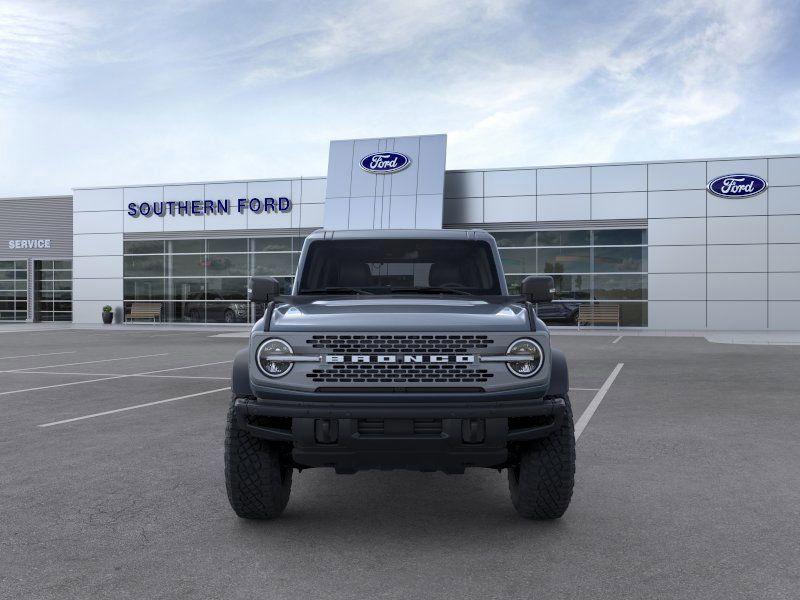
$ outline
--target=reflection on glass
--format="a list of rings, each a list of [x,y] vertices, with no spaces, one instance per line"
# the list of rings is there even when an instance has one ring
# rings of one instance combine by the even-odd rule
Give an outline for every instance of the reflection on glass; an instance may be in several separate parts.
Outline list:
[[[185,255],[174,255],[170,256],[170,269],[169,274],[173,277],[202,276],[205,274],[205,270],[206,262],[205,255],[201,254],[189,254]]]
[[[639,300],[646,299],[646,276],[640,275],[594,275],[594,297],[599,300]]]
[[[248,252],[248,240],[243,238],[239,239],[207,239],[207,253],[213,253],[240,252]]]
[[[642,247],[624,247],[620,248],[612,247],[597,247],[594,251],[594,271],[607,273],[610,272],[642,272],[646,271],[646,266],[644,257],[646,256],[646,248]]]
[[[292,251],[292,237],[276,237],[274,238],[256,238],[252,240],[252,251],[256,252],[277,251]]]
[[[262,276],[276,276],[293,274],[292,257],[290,253],[274,253],[270,254],[253,254],[253,275]]]
[[[205,240],[172,240],[167,242],[170,253],[199,253],[201,254],[205,252]]]
[[[553,273],[590,273],[590,248],[540,248],[538,252],[538,272],[550,274]]]
[[[590,230],[574,230],[572,231],[542,231],[538,232],[538,246],[586,246],[590,245]]]
[[[164,254],[164,240],[149,240],[147,241],[123,241],[123,254]]]
[[[517,247],[536,246],[536,232],[498,232],[493,234],[497,243],[498,247]]]
[[[594,245],[639,245],[647,243],[646,230],[640,229],[617,229],[613,230],[594,230]]]
[[[123,257],[123,273],[125,277],[164,277],[164,256],[141,256],[133,255]]]
[[[208,276],[216,275],[225,276],[247,276],[247,254],[208,254],[206,262],[206,272]]]
[[[506,249],[500,250],[500,254],[504,271],[508,273],[527,274],[536,272],[536,250],[532,248],[530,249],[508,250]]]

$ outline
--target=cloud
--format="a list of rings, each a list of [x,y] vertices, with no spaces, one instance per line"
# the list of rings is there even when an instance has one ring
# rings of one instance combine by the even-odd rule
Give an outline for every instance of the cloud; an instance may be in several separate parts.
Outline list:
[[[315,19],[301,18],[297,27],[278,36],[270,35],[254,40],[244,49],[253,66],[244,76],[245,83],[256,84],[307,77],[370,58],[387,57],[387,68],[403,59],[403,51],[431,44],[436,36],[448,32],[456,32],[469,24],[506,18],[516,2],[505,0],[408,0],[394,3],[340,3],[326,6],[326,10],[314,12]]]
[[[82,11],[61,3],[4,0],[0,5],[0,97],[8,98],[23,91],[27,86],[36,85],[65,66],[68,59],[68,51],[79,43],[88,26],[87,21]]]

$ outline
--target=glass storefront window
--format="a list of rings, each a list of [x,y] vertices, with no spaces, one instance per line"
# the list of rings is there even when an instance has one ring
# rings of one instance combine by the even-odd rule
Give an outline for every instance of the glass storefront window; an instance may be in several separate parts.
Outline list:
[[[201,254],[174,254],[169,257],[169,271],[168,275],[172,277],[182,277],[205,276],[206,260],[205,255]],[[124,274],[128,275],[127,270]]]
[[[526,275],[547,274],[553,276],[556,291],[554,302],[569,305],[574,312],[581,303],[594,302],[614,303],[620,306],[621,324],[628,326],[645,326],[647,322],[647,231],[642,229],[621,229],[617,230],[578,230],[514,231],[493,233],[498,243],[510,294],[517,294],[522,280]],[[543,310],[543,314],[549,313],[561,323],[570,310]]]
[[[212,253],[244,252],[248,252],[248,239],[209,239],[207,242],[207,252]]]
[[[518,249],[500,250],[501,258],[504,269],[507,273],[518,274],[526,274],[536,272],[536,248],[529,249]]]
[[[268,254],[253,254],[253,275],[268,276],[283,276],[292,274],[294,271],[292,261],[292,255],[289,253],[272,253]]]
[[[125,276],[138,277],[164,277],[164,255],[133,255],[123,257],[123,271]]]
[[[276,238],[256,238],[252,240],[252,251],[255,252],[283,251],[292,251],[292,238],[284,237],[278,237]]]
[[[567,230],[565,231],[538,231],[538,246],[586,246],[590,245],[590,230]]]
[[[639,246],[635,247],[598,247],[594,249],[594,271],[607,273],[610,272],[642,272],[646,271],[646,248]]]
[[[555,273],[590,273],[590,248],[540,248],[538,252],[538,272],[550,274]]]
[[[647,298],[646,276],[642,275],[636,275],[619,274],[615,275],[594,275],[594,297],[598,300],[642,300]]]
[[[246,254],[208,254],[206,261],[206,272],[208,276],[244,276],[248,275],[247,265],[248,257]]]
[[[640,245],[647,244],[647,230],[643,229],[616,229],[612,230],[594,230],[594,245],[598,246],[605,245]]]
[[[194,254],[199,253],[201,254],[205,252],[205,240],[172,240],[167,242],[170,254]]]
[[[164,254],[164,240],[148,240],[146,241],[125,241],[123,244],[123,254]]]

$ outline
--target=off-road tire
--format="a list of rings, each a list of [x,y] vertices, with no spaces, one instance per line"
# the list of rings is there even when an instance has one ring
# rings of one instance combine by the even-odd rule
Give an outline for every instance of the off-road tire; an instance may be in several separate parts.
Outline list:
[[[277,517],[284,511],[289,499],[292,481],[292,468],[282,463],[279,445],[254,437],[239,427],[234,412],[234,398],[228,411],[225,444],[225,474],[227,494],[231,506],[239,517],[249,519],[268,519]]]
[[[521,450],[519,463],[508,469],[509,490],[514,507],[522,517],[539,520],[548,520],[560,518],[565,512],[571,500],[574,485],[575,463],[575,444],[573,418],[569,398],[565,396],[566,411],[560,427],[545,438],[528,442]]]

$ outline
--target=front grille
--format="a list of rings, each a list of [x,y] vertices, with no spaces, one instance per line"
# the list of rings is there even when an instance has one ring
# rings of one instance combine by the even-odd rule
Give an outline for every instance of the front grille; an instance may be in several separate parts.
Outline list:
[[[495,342],[486,335],[404,334],[366,334],[340,335],[313,335],[305,341],[310,347],[330,354],[347,355],[452,355],[472,353],[488,347]],[[493,375],[486,369],[476,367],[474,363],[345,363],[334,363],[313,370],[306,376],[315,383],[427,384],[486,383]]]
[[[450,363],[438,364],[419,364],[340,363],[330,365],[326,368],[315,368],[306,376],[316,383],[485,383],[494,375],[485,369],[475,368],[467,364],[454,364]]]
[[[427,335],[423,334],[411,335],[314,335],[305,342],[312,348],[326,351],[331,354],[388,354],[397,353],[420,354],[457,354],[486,348],[495,341],[484,335]]]

